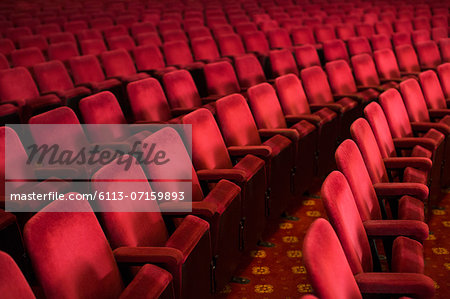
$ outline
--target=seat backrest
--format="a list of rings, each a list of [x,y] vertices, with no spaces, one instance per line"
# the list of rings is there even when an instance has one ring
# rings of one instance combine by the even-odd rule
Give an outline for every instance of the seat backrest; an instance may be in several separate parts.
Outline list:
[[[86,56],[81,56],[70,58],[69,63],[70,67],[75,84],[80,84],[94,82],[101,82],[105,80],[105,75],[96,56],[92,55],[84,55]]]
[[[126,27],[122,25],[115,25],[103,29],[103,34],[106,39],[113,36],[119,36],[128,34],[128,31]]]
[[[334,94],[352,94],[357,92],[356,84],[350,67],[346,61],[342,60],[332,61],[327,63],[325,67],[328,78],[328,80]]]
[[[215,60],[220,58],[220,56],[219,51],[215,42],[212,38],[213,37],[204,37],[200,38],[196,38],[192,40],[191,41],[191,45],[193,53],[195,60]]]
[[[158,80],[154,78],[148,78],[132,82],[127,85],[127,92],[134,118],[137,121],[162,122],[169,120],[171,116],[170,108],[163,90]]]
[[[309,103],[314,104],[318,104],[329,103],[333,102],[333,96],[327,78],[325,71],[321,67],[317,66],[313,66],[302,70],[300,76],[301,74],[301,80],[303,84]]]
[[[189,38],[191,41],[198,38],[211,37],[212,39],[212,35],[211,32],[209,28],[205,26],[196,26],[194,27],[193,27],[188,30],[187,31]]]
[[[302,45],[304,46],[299,46],[294,48],[294,54],[298,67],[301,69],[313,66],[320,66],[321,64],[316,48],[312,45]]]
[[[134,40],[128,35],[124,35],[122,36],[114,36],[110,37],[107,39],[108,45],[110,50],[120,49],[124,49],[128,51],[130,51],[136,46]]]
[[[24,229],[24,240],[37,277],[47,298],[66,298],[74,296],[80,298],[118,298],[123,288],[123,283],[115,260],[109,244],[93,212],[77,212],[77,208],[81,211],[91,210],[88,201],[80,201],[74,202],[69,205],[63,201],[58,201],[52,203],[39,212],[28,221]],[[60,212],[53,212],[62,210],[69,206],[72,213]],[[66,253],[61,256],[61,252]]]
[[[416,30],[412,32],[411,36],[413,43],[414,44],[418,44],[418,43],[431,40],[431,35],[429,30],[428,30],[422,29],[424,30]]]
[[[34,171],[33,167],[28,163],[26,163],[28,156],[18,135],[12,128],[3,126],[0,129],[0,169],[1,187],[0,195],[5,195],[5,174],[6,168],[10,178],[23,179],[28,179],[32,178]],[[16,181],[12,180],[7,183],[13,188],[17,188],[26,184],[26,182],[20,180]],[[5,146],[7,141],[7,149]],[[7,156],[6,155],[6,151],[8,151]]]
[[[444,40],[448,38],[448,28],[446,27],[439,27],[435,28],[432,28],[431,31],[431,36],[432,40],[437,41],[435,42],[440,42],[441,39],[445,39]],[[441,49],[441,53],[443,57],[448,57],[448,56],[443,54]]]
[[[262,54],[265,54],[269,52],[270,48],[269,49],[269,44],[264,33],[261,31],[257,31],[253,32],[249,32],[244,34],[243,37],[243,41],[244,41],[247,52],[254,52]]]
[[[31,47],[36,47],[40,50],[42,51],[47,49],[48,47],[48,43],[46,39],[43,35],[33,35],[31,36],[25,36],[20,38],[19,41],[19,47],[23,49]]]
[[[169,103],[171,107],[176,108],[187,108],[200,107],[202,104],[197,88],[193,79],[190,73],[186,70],[177,70],[165,74],[162,79],[163,84],[166,91],[167,98]]]
[[[375,62],[380,78],[385,79],[399,79],[401,76],[397,61],[395,55],[391,49],[384,49],[378,50],[373,53]]]
[[[239,35],[235,34],[225,34],[227,35],[222,35],[218,37],[216,37],[216,41],[218,42],[219,48],[222,56],[236,56],[240,55],[245,54],[245,51],[244,46],[241,39]]]
[[[156,33],[151,32],[149,33],[142,33],[138,34],[135,38],[138,45],[154,45],[159,47],[163,44],[162,43],[160,36]]]
[[[59,124],[74,125],[72,126],[52,126],[45,130],[39,127],[33,126],[30,128],[34,141],[38,144],[50,144],[48,145],[58,144],[61,148],[69,150],[78,151],[82,145],[86,145],[89,143],[82,127],[75,113],[69,107],[61,107],[54,109],[32,117],[29,121],[30,125],[39,124]],[[70,138],[65,138],[66,136],[70,136]]]
[[[236,74],[239,80],[239,85],[244,88],[248,88],[249,87],[266,81],[266,77],[263,69],[258,59],[255,55],[251,54],[246,54],[248,55],[243,55],[235,58],[234,63]]]
[[[291,73],[298,75],[298,68],[293,55],[292,56],[292,52],[287,49],[283,49],[279,50],[274,50],[270,51],[269,56],[270,63],[272,75],[274,77],[276,77]]]
[[[336,38],[334,27],[330,25],[321,24],[314,27],[315,40],[320,43],[331,40],[335,40]]]
[[[370,41],[373,51],[374,51],[387,48],[390,49],[392,49],[392,44],[389,36],[385,34],[378,34],[371,37],[370,36]]]
[[[6,58],[4,54],[0,53],[0,70],[7,69],[9,68],[9,62],[7,58]]]
[[[441,86],[438,77],[434,71],[429,70],[419,74],[419,79],[423,92],[428,107],[434,109],[446,109],[447,107],[446,101],[446,97],[445,97]],[[441,81],[445,81],[441,79]]]
[[[281,104],[283,111],[285,115],[295,115],[310,114],[311,112],[303,87],[298,77],[293,74],[289,74],[276,78],[275,82],[275,86],[280,104]]]
[[[380,94],[379,98],[379,102],[382,107],[389,125],[391,133],[394,138],[408,137],[412,137],[413,133],[411,125],[409,121],[408,114],[401,95],[396,89],[390,89]]]
[[[276,28],[267,32],[267,35],[268,39],[271,49],[285,48],[289,48],[292,47],[292,42],[289,34],[287,30],[283,28]]]
[[[131,75],[136,73],[136,69],[133,61],[131,57],[127,51],[123,49],[118,49],[116,50],[108,51],[101,53],[100,58],[107,77],[126,76]]]
[[[412,45],[406,44],[407,45],[402,45],[395,47],[395,51],[400,71],[413,73],[416,72],[420,72],[421,70],[418,59],[417,55]]]
[[[326,61],[330,61],[342,59],[348,61],[349,61],[349,57],[345,43],[341,40],[328,40],[323,43],[323,53]]]
[[[410,122],[430,122],[430,119],[425,99],[418,81],[411,78],[400,83],[400,90],[409,118]]]
[[[350,187],[360,214],[362,221],[371,220],[380,220],[382,219],[380,207],[373,185],[362,156],[357,146],[354,141],[347,139],[339,145],[334,156],[337,164],[338,170],[344,174]],[[368,122],[362,118],[355,120],[355,123]]]
[[[375,34],[375,32],[374,28],[372,24],[361,23],[355,25],[355,29],[358,36],[364,37],[368,38]]]
[[[383,158],[392,157],[396,157],[396,151],[390,131],[389,126],[384,113],[381,107],[378,103],[371,103],[365,107],[364,111],[364,115],[371,127],[373,133],[375,137],[381,154]]]
[[[211,95],[226,95],[237,92],[240,92],[240,87],[236,75],[232,66],[229,62],[225,61],[210,63],[204,66],[204,70],[206,81],[208,93]]]
[[[41,51],[36,47],[32,47],[28,48],[15,50],[11,53],[11,61],[13,66],[16,67],[22,66],[25,67],[31,67],[37,64],[45,62],[45,58]]]
[[[300,27],[297,27],[291,31],[291,35],[293,42],[294,45],[315,44],[316,42],[313,32],[310,27],[304,26]]]
[[[150,22],[135,22],[131,27],[131,33],[133,37],[136,37],[138,34],[143,33],[152,33],[152,32],[156,33],[157,31],[157,30],[154,24]]]
[[[415,45],[421,68],[436,68],[442,62],[438,46],[437,46],[436,42],[430,40],[430,41],[421,42]]]
[[[350,128],[350,131],[352,138],[358,146],[363,158],[368,172],[373,183],[389,182],[386,168],[385,167],[384,162],[375,137],[371,129],[370,125],[366,122],[359,121],[353,123]]]
[[[412,32],[413,30],[413,26],[411,20],[406,19],[402,19],[394,22],[395,31],[398,32]]]
[[[203,200],[204,196],[196,173],[193,167],[192,163],[187,163],[192,160],[180,136],[176,130],[170,127],[166,127],[156,132],[155,132],[141,142],[148,145],[156,144],[160,148],[164,149],[166,156],[171,158],[167,163],[158,165],[154,163],[144,163],[141,165],[149,178],[155,178],[151,184],[153,189],[164,193],[181,192],[186,190],[186,184],[185,179],[192,178],[192,201],[195,202]],[[142,150],[143,156],[147,156],[150,149],[150,146]],[[171,181],[159,181],[157,179],[171,179]]]
[[[264,129],[287,128],[286,121],[283,114],[282,109],[278,100],[277,95],[273,87],[268,83],[262,83],[248,89],[248,102],[254,116],[257,125],[259,129]]]
[[[442,59],[442,62],[450,62],[450,38],[441,38],[438,42],[439,47]]]
[[[406,44],[412,44],[411,38],[411,34],[408,32],[397,32],[392,35],[392,42],[394,47],[395,47]]]
[[[163,48],[164,56],[168,65],[184,65],[189,64],[193,62],[193,57],[191,51],[187,42],[183,41],[171,41],[163,43]]]
[[[0,291],[3,298],[7,299],[20,298],[27,299],[31,299],[36,298],[20,269],[12,258],[7,253],[0,251]]]
[[[346,41],[350,38],[356,36],[355,30],[353,25],[351,24],[340,24],[335,27],[337,36],[340,39]]]
[[[22,67],[15,67],[17,68],[6,69],[0,71],[0,101],[21,100],[30,100],[38,97],[39,93],[37,88],[31,75],[26,68]]]
[[[355,37],[351,38],[347,41],[347,45],[349,50],[350,57],[355,55],[365,53],[371,54],[372,50],[368,40],[366,37],[358,36],[360,37]]]
[[[98,55],[106,51],[107,51],[107,49],[103,39],[90,39],[88,40],[84,40],[80,41],[80,45],[81,51],[83,55]]]
[[[321,298],[333,298],[340,299],[353,298],[358,299],[362,297],[340,242],[332,226],[324,218],[319,218],[312,223],[306,233],[303,245],[303,252],[304,260],[308,275],[315,292]],[[335,269],[339,269],[339,275],[336,275]],[[311,295],[308,299],[318,298]],[[301,297],[305,299],[307,296]]]
[[[33,66],[33,72],[35,76],[37,83],[41,92],[61,91],[68,90],[74,88],[73,83],[65,67],[61,61],[55,61],[46,62]]]
[[[240,94],[233,94],[222,98],[216,102],[216,117],[224,139],[225,143],[229,146],[261,145],[261,141],[256,124],[249,107],[244,97]]]
[[[356,83],[362,86],[376,86],[380,85],[380,81],[378,75],[373,58],[368,54],[360,54],[352,57],[351,60],[352,65]]]
[[[188,39],[185,32],[183,30],[179,29],[177,30],[166,31],[162,33],[161,33],[163,41],[165,42],[178,41],[183,41],[188,42]]]
[[[71,57],[78,56],[80,55],[77,47],[75,43],[69,42],[61,42],[63,43],[58,43],[49,45],[48,50],[48,56],[49,60],[56,60],[65,61],[71,58]]]
[[[53,44],[65,42],[69,42],[76,43],[76,40],[74,34],[69,32],[57,32],[53,33],[49,33],[47,36],[48,42],[49,44]],[[44,36],[46,35],[44,34],[43,34]]]
[[[233,167],[225,144],[213,115],[206,109],[202,108],[188,114],[182,118],[182,124],[188,124],[192,125],[192,160],[196,170],[209,169],[229,169]]]
[[[83,98],[79,103],[79,109],[85,124],[115,124],[120,125],[127,124],[127,122],[117,99],[110,91],[105,91]],[[97,142],[105,142],[123,139],[125,137],[130,137],[126,135],[129,132],[122,127],[124,126],[112,126],[106,129],[103,127],[88,127],[88,133],[91,140]]]
[[[156,212],[101,212],[99,218],[106,235],[113,249],[123,246],[139,247],[160,246],[164,246],[168,238],[168,232],[160,212],[156,201],[147,201],[145,205],[152,205],[151,209]],[[132,156],[124,156],[123,159],[131,159],[130,167],[127,169],[121,164],[116,161],[104,166],[93,175],[91,182],[91,189],[100,192],[122,192],[129,195],[133,192],[153,192],[147,180],[147,177],[141,167]],[[105,210],[114,203],[103,201],[97,203],[98,208]]]
[[[443,93],[445,97],[446,98],[450,98],[450,63],[445,63],[438,66],[437,70],[439,77],[440,84],[442,88]],[[445,99],[443,102],[441,99],[441,104],[437,105],[434,106],[439,107],[445,108]],[[425,80],[423,84],[421,79],[420,79],[421,85],[424,90],[424,86]],[[428,104],[430,108],[436,108],[431,105],[431,101],[430,103],[426,103]],[[426,100],[428,100],[427,97]]]
[[[0,53],[2,53],[4,55],[9,55],[15,48],[15,46],[11,39],[4,38],[2,39],[0,39]]]
[[[328,217],[339,239],[351,269],[354,275],[365,272],[372,272],[372,257],[369,242],[350,187],[344,175],[338,171],[333,171],[325,180],[322,185],[321,192],[322,201]]]
[[[155,70],[165,67],[164,59],[161,52],[157,46],[153,45],[145,45],[136,47],[132,50],[134,61],[136,65],[138,71],[142,71]],[[149,59],[150,56],[153,59]]]

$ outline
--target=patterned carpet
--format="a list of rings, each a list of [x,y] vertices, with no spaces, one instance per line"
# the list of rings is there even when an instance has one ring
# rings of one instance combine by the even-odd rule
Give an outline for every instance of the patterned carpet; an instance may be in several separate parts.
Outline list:
[[[247,298],[298,298],[307,293],[312,293],[312,288],[308,281],[305,268],[302,261],[302,242],[306,231],[310,224],[318,217],[327,217],[317,191],[313,197],[301,197],[298,206],[290,209],[290,215],[298,217],[298,221],[281,220],[269,222],[264,236],[264,240],[274,243],[276,247],[268,248],[261,247],[242,259],[236,275],[250,279],[250,284],[242,284],[230,283],[217,297],[222,299]],[[429,224],[431,232],[430,237],[424,242],[425,252],[425,274],[431,277],[436,283],[436,298],[449,298],[450,290],[450,192],[442,196],[439,209],[433,211],[433,216]],[[318,183],[317,190],[321,189]]]

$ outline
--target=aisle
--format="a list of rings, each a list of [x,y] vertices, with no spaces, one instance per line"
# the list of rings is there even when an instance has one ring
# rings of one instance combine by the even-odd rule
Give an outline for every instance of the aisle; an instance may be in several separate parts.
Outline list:
[[[217,297],[223,299],[248,298],[298,298],[312,290],[307,278],[306,272],[302,260],[302,242],[306,231],[310,224],[318,217],[327,217],[320,199],[315,197],[302,197],[299,201],[299,205],[291,209],[291,215],[298,217],[299,221],[280,220],[269,223],[264,235],[266,240],[275,244],[274,248],[265,248],[259,247],[257,251],[253,251],[250,255],[243,258],[236,275],[250,279],[250,284],[242,284],[230,283]],[[425,274],[429,275],[436,283],[436,298],[446,298],[450,292],[450,192],[443,197],[440,206],[445,209],[433,211],[433,216],[429,224],[431,232],[429,239],[425,241]]]

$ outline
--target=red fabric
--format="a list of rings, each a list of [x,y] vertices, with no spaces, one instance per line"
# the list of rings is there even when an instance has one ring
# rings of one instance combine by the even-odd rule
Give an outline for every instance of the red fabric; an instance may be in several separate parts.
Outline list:
[[[302,45],[304,46],[295,47],[294,50],[294,54],[298,67],[302,69],[305,68],[313,66],[319,66],[321,65],[317,50],[314,46],[310,45]]]
[[[392,268],[392,272],[411,273],[419,273],[423,274],[424,272],[423,247],[421,243],[417,241],[404,237],[397,237],[393,244],[392,253],[392,261],[393,259]]]
[[[163,90],[159,82],[154,78],[145,79],[133,82],[127,85],[127,92],[133,114],[135,121],[143,121],[162,122],[167,121],[172,117],[171,115],[170,108]]]
[[[21,271],[14,261],[9,255],[5,253],[0,251],[0,282],[0,290],[2,297],[7,298],[18,298],[28,299],[36,298],[32,291]]]
[[[232,66],[229,62],[224,61],[212,63],[205,65],[204,70],[206,81],[208,93],[211,95],[219,95],[224,96],[233,93],[240,92],[240,87],[236,75]]]
[[[269,57],[272,75],[274,78],[291,73],[297,75],[298,75],[298,68],[295,61],[294,57],[290,51],[286,49],[279,50],[273,50],[269,52]]]
[[[318,219],[310,226],[305,237],[303,247],[304,261],[315,293],[321,298],[335,298],[339,297],[346,298],[362,298],[361,294],[354,278],[339,240],[330,224],[324,219]],[[339,269],[339,275],[336,275],[335,269]]]

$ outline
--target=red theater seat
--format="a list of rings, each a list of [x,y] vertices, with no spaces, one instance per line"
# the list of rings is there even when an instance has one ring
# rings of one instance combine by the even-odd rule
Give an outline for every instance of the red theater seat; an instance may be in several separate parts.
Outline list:
[[[265,178],[264,161],[252,155],[245,155],[237,164],[233,165],[225,144],[223,140],[219,129],[212,114],[207,109],[198,109],[182,118],[182,124],[188,124],[192,125],[192,159],[199,179],[213,182],[222,179],[228,179],[240,186],[242,190],[241,195],[242,212],[241,217],[241,248],[247,251],[255,248],[256,244],[260,237],[265,224],[265,193],[266,189]]]
[[[51,204],[32,218],[27,224],[24,231],[24,238],[34,270],[44,293],[47,298],[59,298],[76,295],[82,297],[111,298],[131,298],[138,296],[173,298],[172,276],[169,272],[152,265],[144,265],[125,289],[116,261],[122,258],[119,251],[113,253],[94,213],[90,212],[77,212],[77,208],[84,211],[90,210],[89,202],[83,201],[76,202],[74,210],[70,210],[64,206],[65,202],[59,201]],[[92,270],[103,275],[92,275]],[[73,213],[58,212],[66,209]],[[48,253],[48,257],[44,258],[42,252]],[[81,286],[75,282],[85,281]],[[63,258],[61,252],[66,252]],[[59,236],[56,242],[55,235]],[[78,238],[82,235],[83,239]]]

